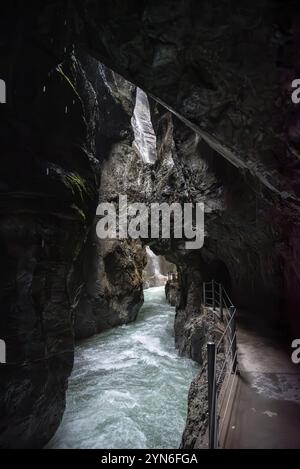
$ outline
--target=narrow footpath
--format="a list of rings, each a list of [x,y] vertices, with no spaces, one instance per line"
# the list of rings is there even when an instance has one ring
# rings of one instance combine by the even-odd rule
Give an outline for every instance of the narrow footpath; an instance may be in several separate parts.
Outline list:
[[[291,350],[286,343],[286,349],[282,346],[276,337],[270,338],[271,332],[267,327],[249,325],[242,317],[238,325],[238,355],[240,374],[237,379],[233,395],[231,411],[228,417],[227,431],[222,444],[223,448],[241,449],[252,448],[271,448],[275,449],[284,448],[300,448],[300,365],[294,365],[291,360]]]

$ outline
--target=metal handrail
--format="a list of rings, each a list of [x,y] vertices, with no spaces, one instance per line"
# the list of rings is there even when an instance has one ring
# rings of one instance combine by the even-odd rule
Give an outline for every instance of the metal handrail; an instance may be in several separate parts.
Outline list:
[[[218,448],[220,436],[228,409],[234,382],[237,371],[237,345],[236,322],[236,309],[231,300],[223,285],[213,280],[212,281],[203,283],[203,306],[212,308],[214,314],[225,326],[221,336],[217,344],[214,342],[208,342],[207,347],[207,365],[208,387],[208,401],[209,417],[208,421],[209,433],[209,448],[212,449]],[[221,358],[221,352],[220,347],[224,343],[224,357]],[[230,391],[224,408],[226,393],[230,386]],[[221,365],[219,373],[217,371],[217,363]],[[225,379],[226,373],[228,373],[228,377]],[[221,419],[221,425],[218,424]]]

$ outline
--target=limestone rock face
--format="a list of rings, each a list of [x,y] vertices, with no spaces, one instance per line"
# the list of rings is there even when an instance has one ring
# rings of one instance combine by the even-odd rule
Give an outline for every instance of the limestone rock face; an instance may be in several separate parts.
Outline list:
[[[135,320],[138,312],[143,302],[143,281],[142,272],[146,262],[145,251],[140,242],[136,240],[127,239],[121,240],[99,239],[96,233],[96,227],[99,220],[97,216],[93,221],[81,260],[81,272],[80,277],[82,284],[78,304],[75,310],[75,338],[81,339],[115,326],[121,325]],[[136,102],[136,91],[134,86],[93,59],[83,54],[80,58],[88,78],[95,91],[99,108],[99,126],[97,136],[96,152],[101,162],[101,173],[97,199],[98,203],[114,203],[117,209],[118,196],[129,193],[135,177],[135,165],[140,159],[134,144],[134,130],[131,122]]]
[[[255,174],[263,183],[279,191],[288,190],[285,179],[279,175],[277,158],[282,161],[285,156],[284,135],[275,132],[284,126],[286,115],[282,110],[283,105],[288,107],[287,97],[282,87],[282,81],[295,67],[290,54],[292,45],[288,40],[292,33],[297,34],[292,23],[298,11],[288,5],[272,1],[262,3],[257,0],[243,5],[237,0],[231,3],[206,0],[200,3],[192,0],[174,2],[170,0],[140,3],[132,0],[124,1],[121,8],[119,2],[106,0],[101,5],[96,1],[81,2],[81,6],[73,12],[78,24],[74,37],[83,43],[88,43],[100,60],[165,103],[195,128],[210,145],[235,166]]]
[[[207,368],[203,367],[198,375],[191,384],[188,397],[188,416],[181,443],[181,448],[190,449],[195,447],[200,448],[204,442],[208,424],[208,404],[207,395],[208,391],[207,382]]]
[[[1,233],[2,265],[5,270],[5,277],[2,273],[0,331],[7,344],[7,364],[1,366],[0,372],[2,383],[0,395],[1,420],[0,425],[0,447],[39,447],[46,443],[55,431],[63,415],[68,377],[72,369],[74,342],[72,327],[72,302],[71,283],[66,280],[72,273],[74,254],[80,247],[84,238],[84,230],[79,221],[41,215],[38,224],[35,217],[24,209],[23,213],[7,216],[1,216]],[[68,233],[71,229],[74,236],[70,239]]]
[[[0,375],[2,384],[0,394],[0,447],[39,447],[46,443],[55,431],[63,415],[68,377],[72,369],[74,344],[73,316],[78,286],[76,279],[76,265],[85,243],[95,206],[99,165],[94,155],[95,141],[95,128],[98,112],[93,92],[76,57],[71,54],[63,66],[52,69],[51,75],[45,77],[44,87],[35,89],[35,99],[27,110],[22,100],[10,101],[3,111],[4,119],[0,130],[7,134],[2,143],[1,173],[0,244],[1,248],[0,334],[7,344],[7,364],[0,367]],[[24,86],[30,95],[31,85],[25,79]],[[16,95],[20,92],[21,84],[16,82]],[[18,68],[12,71],[17,75]]]
[[[121,241],[115,240],[101,240],[95,239],[92,245],[87,246],[88,253],[84,256],[85,270],[85,285],[76,309],[74,329],[76,338],[81,339],[103,331],[107,329],[134,321],[143,302],[143,280],[142,273],[146,260],[144,248],[139,243],[128,240]]]
[[[180,292],[178,282],[168,281],[170,280],[168,280],[165,285],[165,290],[166,298],[168,302],[171,306],[176,306],[178,302],[178,296]]]
[[[95,229],[95,216],[99,195],[101,161],[109,158],[113,142],[134,138],[130,122],[134,104],[134,87],[127,83],[126,94],[121,97],[117,91],[119,77],[111,75],[95,61],[83,55],[70,53],[58,68],[53,64],[48,74],[40,72],[43,79],[38,86],[32,84],[33,76],[25,67],[22,84],[17,81],[19,57],[14,70],[17,98],[24,91],[26,100],[32,91],[34,97],[31,107],[22,100],[9,101],[8,106],[1,110],[3,121],[1,128],[3,157],[1,163],[0,248],[1,252],[0,335],[7,345],[7,365],[1,366],[0,374],[2,385],[0,393],[0,447],[41,447],[51,438],[60,423],[64,410],[67,381],[73,365],[74,339],[86,337],[105,329],[134,320],[143,300],[143,286],[144,250],[140,245],[123,242],[118,246],[97,240]],[[109,112],[115,112],[117,116],[111,124]],[[25,51],[29,61],[32,56],[30,51]],[[96,81],[90,81],[91,74]]]
[[[269,315],[273,322],[297,336],[300,332],[299,205],[299,109],[290,100],[291,81],[300,74],[300,66],[293,50],[298,40],[295,9],[276,1],[165,0],[146,2],[135,0],[86,0],[79,2],[35,2],[31,7],[4,5],[0,12],[0,77],[8,82],[7,105],[0,107],[2,156],[0,164],[0,248],[1,254],[0,331],[7,344],[8,365],[0,368],[0,415],[0,447],[41,446],[52,436],[62,417],[68,375],[72,368],[74,331],[79,338],[133,319],[142,300],[142,270],[145,264],[144,248],[134,242],[101,242],[95,238],[95,213],[97,204],[103,200],[117,204],[118,194],[126,194],[132,202],[200,202],[205,204],[205,241],[202,250],[186,250],[184,240],[147,239],[143,242],[178,267],[180,291],[175,322],[176,345],[181,353],[202,361],[199,345],[203,342],[207,327],[200,308],[202,281],[214,278],[223,283],[236,306],[255,314]],[[146,138],[140,133],[136,145],[132,120],[134,116],[136,89],[134,84],[148,94],[150,121],[144,94],[135,119],[146,132]],[[93,56],[135,84],[127,83],[88,56]],[[195,443],[193,436],[186,444],[190,447]]]
[[[259,297],[262,304],[266,295],[268,304],[275,291],[275,302],[289,319],[290,329],[300,330],[299,316],[294,314],[300,299],[298,259],[299,247],[299,187],[297,180],[299,169],[299,108],[291,102],[291,83],[299,74],[299,62],[294,53],[299,41],[298,21],[299,7],[293,2],[282,3],[274,0],[263,2],[257,0],[250,2],[207,0],[199,2],[192,0],[143,2],[131,0],[122,2],[106,0],[100,4],[96,1],[82,2],[73,12],[77,27],[73,36],[88,48],[103,62],[129,79],[169,108],[196,133],[187,140],[197,148],[187,166],[194,163],[200,165],[199,152],[208,168],[196,173],[206,175],[196,182],[196,190],[201,182],[211,206],[211,217],[219,218],[216,231],[208,226],[207,249],[212,257],[223,261],[233,277],[232,284],[237,286],[239,300]],[[223,215],[213,207],[221,201]],[[221,251],[227,244],[230,238],[228,256]],[[246,293],[255,282],[255,295]],[[244,273],[240,273],[240,265],[244,265]],[[216,244],[214,231],[218,240]]]

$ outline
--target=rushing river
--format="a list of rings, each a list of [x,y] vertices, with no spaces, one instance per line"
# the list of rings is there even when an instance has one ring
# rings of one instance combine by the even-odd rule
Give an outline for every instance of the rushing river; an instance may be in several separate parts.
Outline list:
[[[174,308],[166,304],[163,286],[145,290],[145,302],[139,314],[137,321],[131,324],[113,329],[80,343],[76,348],[74,369],[69,382],[66,411],[61,426],[47,448],[107,448],[111,449],[124,448],[178,448],[185,423],[187,408],[187,397],[190,383],[197,371],[197,366],[192,361],[179,357],[174,347],[173,325],[174,321]]]

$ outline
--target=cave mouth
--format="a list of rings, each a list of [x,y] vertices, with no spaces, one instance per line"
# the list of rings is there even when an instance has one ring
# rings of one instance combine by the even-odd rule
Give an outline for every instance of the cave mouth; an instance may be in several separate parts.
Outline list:
[[[232,284],[231,277],[229,271],[229,270],[226,265],[222,260],[218,259],[216,259],[210,263],[208,270],[208,277],[204,279],[206,280],[204,281],[209,281],[213,280],[223,285],[223,286],[227,293],[231,300],[232,298]]]

